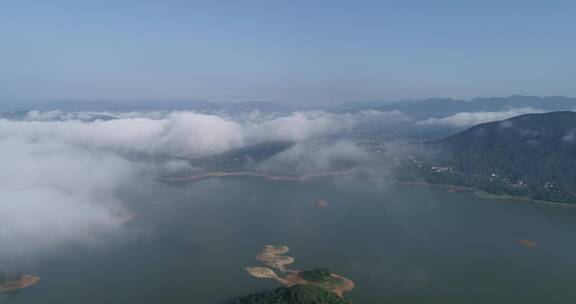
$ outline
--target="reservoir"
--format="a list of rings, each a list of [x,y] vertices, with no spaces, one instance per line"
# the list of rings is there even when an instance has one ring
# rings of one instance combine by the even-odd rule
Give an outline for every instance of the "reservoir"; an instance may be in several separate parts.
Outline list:
[[[231,298],[281,286],[274,281],[255,278],[246,273],[245,267],[259,265],[254,256],[267,244],[288,246],[296,269],[327,268],[354,281],[357,287],[345,295],[357,304],[398,303],[571,303],[576,296],[576,208],[561,208],[520,201],[482,198],[467,192],[451,192],[420,187],[365,182],[343,177],[301,181],[272,181],[254,177],[211,178],[179,185],[152,181],[121,193],[132,218],[121,232],[100,239],[89,245],[70,245],[55,251],[0,262],[1,271],[28,273],[42,278],[38,284],[16,293],[0,295],[0,303],[27,304],[104,303],[151,304],[163,303],[222,304]],[[322,200],[326,202],[320,209],[317,202]]]

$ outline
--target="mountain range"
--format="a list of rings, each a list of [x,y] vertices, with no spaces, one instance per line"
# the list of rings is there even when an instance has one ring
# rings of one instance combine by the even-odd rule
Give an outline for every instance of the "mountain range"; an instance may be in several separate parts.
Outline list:
[[[557,96],[542,97],[534,96],[513,95],[506,97],[483,97],[470,100],[460,100],[448,98],[432,98],[421,100],[407,100],[393,103],[373,102],[367,102],[347,103],[333,108],[332,111],[343,112],[356,112],[365,110],[390,111],[399,111],[408,116],[415,119],[439,118],[452,115],[463,112],[496,112],[522,108],[529,108],[538,109],[547,112],[553,111],[576,110],[576,98]]]
[[[513,95],[506,97],[482,97],[469,100],[462,100],[447,98],[432,98],[417,100],[403,100],[395,102],[376,101],[358,102],[349,102],[341,104],[306,106],[284,102],[285,103],[262,101],[225,102],[212,102],[197,100],[168,100],[164,101],[156,100],[115,101],[101,100],[56,100],[27,106],[25,110],[32,110],[49,111],[53,110],[70,111],[177,111],[216,112],[236,113],[253,111],[283,113],[308,110],[320,110],[337,113],[351,113],[369,110],[389,112],[390,111],[398,111],[412,118],[419,120],[434,117],[443,117],[462,112],[493,112],[519,108],[535,108],[546,112],[553,111],[576,110],[576,98],[557,96],[540,97],[534,96]]]

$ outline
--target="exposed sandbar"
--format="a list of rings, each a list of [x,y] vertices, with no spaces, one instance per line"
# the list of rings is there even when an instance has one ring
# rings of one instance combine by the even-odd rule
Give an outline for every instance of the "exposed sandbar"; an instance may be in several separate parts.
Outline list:
[[[537,246],[538,245],[536,241],[535,240],[523,239],[525,240],[521,240],[517,241],[518,244],[522,246],[532,248]]]
[[[29,287],[37,283],[40,279],[39,277],[31,275],[28,275],[24,274],[26,275],[21,275],[16,279],[3,284],[0,284],[0,293],[7,293],[16,291],[25,288]]]
[[[275,268],[283,273],[287,271],[286,266],[292,264],[295,260],[293,257],[281,255],[288,252],[289,250],[288,246],[279,245],[275,246],[271,245],[267,245],[260,253],[256,255],[256,259],[265,263],[267,266]]]

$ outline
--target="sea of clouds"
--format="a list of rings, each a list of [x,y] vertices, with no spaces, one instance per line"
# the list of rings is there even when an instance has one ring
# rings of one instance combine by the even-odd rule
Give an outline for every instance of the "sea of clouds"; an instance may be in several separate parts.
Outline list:
[[[49,252],[70,244],[92,244],[109,235],[118,234],[134,214],[117,193],[145,180],[190,169],[190,164],[182,159],[205,156],[256,143],[279,140],[297,142],[294,147],[259,165],[260,169],[271,170],[289,168],[294,172],[330,170],[334,163],[367,163],[372,156],[353,142],[337,138],[363,125],[380,125],[393,126],[398,123],[407,123],[424,128],[441,125],[463,127],[478,123],[502,119],[522,114],[540,112],[536,109],[524,108],[498,112],[459,113],[448,117],[416,121],[398,111],[385,112],[373,111],[340,114],[317,111],[296,112],[289,114],[265,114],[254,112],[233,116],[187,112],[89,112],[31,111],[16,119],[0,119],[0,259]],[[330,136],[330,141],[321,141]]]
[[[153,179],[160,171],[164,174],[190,166],[187,162],[173,157],[199,157],[269,140],[286,140],[300,142],[345,132],[355,125],[354,117],[318,112],[298,112],[283,116],[266,116],[254,114],[243,117],[232,117],[185,112],[147,113],[72,113],[32,111],[19,120],[0,119],[0,245],[0,259],[50,252],[68,244],[93,244],[108,235],[118,233],[132,217],[132,212],[118,194],[121,190],[138,183],[142,179]],[[337,147],[354,152],[352,147],[345,145]],[[304,153],[301,149],[290,154]]]

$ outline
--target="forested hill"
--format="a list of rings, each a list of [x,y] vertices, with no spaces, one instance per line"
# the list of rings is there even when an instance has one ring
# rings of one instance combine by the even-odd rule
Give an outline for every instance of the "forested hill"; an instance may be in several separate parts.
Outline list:
[[[524,189],[526,195],[536,198],[545,199],[548,194],[538,193],[543,191],[564,192],[574,197],[576,176],[576,112],[563,111],[540,114],[528,114],[501,121],[481,124],[440,141],[429,143],[428,146],[440,151],[437,157],[442,165],[451,167],[452,172],[462,172],[479,176],[490,176],[497,186],[497,181],[503,181],[508,186],[515,185],[517,189]]]
[[[238,300],[229,301],[225,304],[305,304],[353,304],[350,301],[339,297],[335,294],[320,287],[308,285],[296,285],[292,287],[284,287],[247,296]]]

